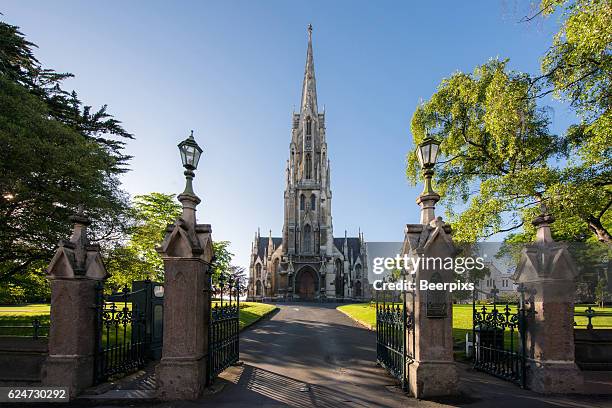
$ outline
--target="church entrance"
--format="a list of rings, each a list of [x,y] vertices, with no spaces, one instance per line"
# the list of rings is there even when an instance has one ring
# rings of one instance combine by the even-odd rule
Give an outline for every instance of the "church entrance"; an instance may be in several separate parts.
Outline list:
[[[306,266],[299,270],[297,277],[296,284],[296,291],[299,296],[300,300],[314,300],[317,292],[316,290],[318,281],[316,272],[310,267]]]

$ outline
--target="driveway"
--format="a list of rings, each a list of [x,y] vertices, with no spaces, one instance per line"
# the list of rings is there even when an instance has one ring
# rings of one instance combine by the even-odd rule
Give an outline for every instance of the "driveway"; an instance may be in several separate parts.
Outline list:
[[[241,360],[245,362],[243,367],[235,367],[225,372],[223,378],[233,383],[221,393],[215,403],[221,406],[231,406],[247,400],[254,406],[334,407],[343,406],[372,407],[394,407],[414,405],[415,400],[403,395],[395,385],[395,380],[376,364],[376,337],[374,333],[363,328],[334,308],[338,305],[310,303],[279,304],[280,309],[274,316],[257,324],[254,328],[243,333],[241,337]]]
[[[540,395],[471,369],[468,364],[458,364],[461,396],[433,401],[417,400],[406,395],[397,387],[395,380],[376,364],[376,334],[362,327],[337,310],[335,304],[302,303],[278,304],[280,310],[242,333],[240,337],[240,357],[244,364],[225,370],[201,400],[168,402],[140,400],[144,388],[146,396],[154,396],[154,379],[145,373],[143,379],[135,381],[136,386],[118,392],[134,395],[129,405],[179,408],[214,407],[320,407],[325,408],[348,407],[427,407],[513,408],[517,407],[570,408],[587,408],[612,407],[612,372],[588,373],[591,395],[584,396],[550,396]],[[101,407],[115,407],[111,392],[107,402],[98,399],[95,404]],[[82,406],[78,399],[74,405]]]

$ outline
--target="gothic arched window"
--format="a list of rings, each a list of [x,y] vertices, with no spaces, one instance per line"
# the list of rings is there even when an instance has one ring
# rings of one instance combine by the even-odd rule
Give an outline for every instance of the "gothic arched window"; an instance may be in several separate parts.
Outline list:
[[[307,179],[311,179],[312,173],[311,175],[312,167],[312,161],[310,153],[307,153],[306,155],[305,166],[305,178]]]
[[[307,117],[306,120],[306,135],[309,136],[312,134],[312,128],[311,130],[312,124],[312,122],[310,117]]]
[[[300,210],[305,210],[305,197],[302,193],[302,195],[300,195]]]
[[[304,228],[303,235],[303,245],[305,252],[311,252],[311,244],[312,240],[311,239],[312,233],[310,225],[307,224]]]
[[[256,278],[259,279],[261,278],[261,264],[257,264],[256,267]]]
[[[357,279],[361,279],[361,265],[359,264],[357,264],[355,268],[356,273],[356,277]]]
[[[312,194],[310,198],[311,201],[310,206],[311,210],[315,210],[316,208],[316,198],[315,194]]]

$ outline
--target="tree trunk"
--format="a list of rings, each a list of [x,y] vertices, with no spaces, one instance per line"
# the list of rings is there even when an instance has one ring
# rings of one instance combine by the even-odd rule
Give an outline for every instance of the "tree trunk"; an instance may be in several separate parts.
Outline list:
[[[596,235],[597,239],[601,242],[607,243],[608,245],[612,245],[612,237],[611,235],[602,224],[601,220],[591,215],[587,219],[588,226],[591,231]]]

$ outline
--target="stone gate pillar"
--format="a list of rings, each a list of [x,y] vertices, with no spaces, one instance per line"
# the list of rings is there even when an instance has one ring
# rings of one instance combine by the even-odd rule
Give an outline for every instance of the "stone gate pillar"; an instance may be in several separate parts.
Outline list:
[[[58,248],[47,269],[47,274],[51,287],[51,323],[48,346],[49,354],[43,366],[42,377],[44,385],[68,387],[70,397],[73,398],[86,388],[92,386],[94,381],[94,363],[97,331],[96,318],[97,285],[108,276],[99,252],[99,246],[90,244],[87,235],[87,228],[90,222],[80,209],[78,214],[70,218],[74,225],[72,236],[68,241],[61,241]]]
[[[408,360],[406,369],[409,389],[416,398],[426,398],[453,395],[457,394],[458,378],[453,355],[452,319],[452,302],[449,290],[425,290],[421,286],[425,281],[430,284],[453,282],[453,272],[442,268],[437,261],[426,266],[420,262],[415,275],[416,290],[413,309],[411,299],[407,299],[408,311],[414,314],[414,339],[411,332],[407,332],[407,345],[409,354],[414,350],[413,360]],[[450,227],[440,219],[429,219],[429,216],[433,217],[432,206],[428,206],[422,209],[430,214],[424,220],[427,224],[408,224],[405,229],[405,238],[402,252],[412,257],[420,258],[422,262],[426,260],[454,258],[456,251],[450,236]]]
[[[201,200],[190,191],[177,196],[183,207],[182,216],[172,225],[167,228],[165,239],[158,250],[163,260],[165,272],[162,358],[157,368],[156,375],[158,389],[157,394],[159,398],[164,400],[185,399],[196,399],[201,396],[205,386],[207,375],[208,330],[210,317],[210,266],[213,256],[210,224],[196,224],[195,209]]]
[[[574,361],[574,304],[576,268],[565,244],[554,241],[551,236],[550,225],[555,219],[543,209],[543,213],[532,222],[537,229],[535,243],[528,245],[523,249],[515,277],[517,283],[524,285],[526,296],[529,300],[531,309],[527,315],[526,341],[527,363],[527,387],[537,392],[546,393],[564,393],[580,391],[583,383],[582,376]]]

